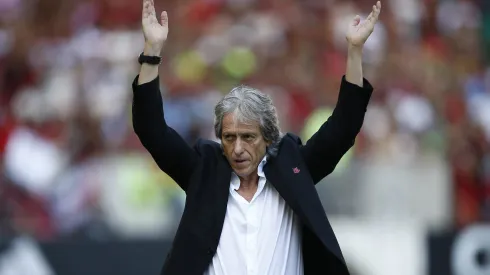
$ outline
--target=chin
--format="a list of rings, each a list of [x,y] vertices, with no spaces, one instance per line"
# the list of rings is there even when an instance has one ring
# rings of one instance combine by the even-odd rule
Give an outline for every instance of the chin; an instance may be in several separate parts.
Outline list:
[[[248,168],[246,169],[233,169],[235,173],[236,174],[240,177],[248,177],[251,173]]]

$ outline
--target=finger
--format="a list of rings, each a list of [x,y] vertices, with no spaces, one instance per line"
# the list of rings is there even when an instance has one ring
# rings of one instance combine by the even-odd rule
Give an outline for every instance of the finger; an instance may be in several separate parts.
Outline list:
[[[163,11],[161,14],[161,25],[165,27],[166,26],[168,26],[168,15],[166,11]]]
[[[374,4],[371,12],[367,17],[366,20],[369,21],[372,19],[375,13],[375,7]]]
[[[150,5],[150,1],[148,0],[144,0],[143,3],[143,19],[147,19],[151,16]]]
[[[365,20],[368,21],[370,21],[373,16],[373,15],[372,11],[366,18]]]
[[[143,5],[143,14],[147,14],[149,11],[150,1],[148,0],[144,0],[142,1]]]
[[[377,13],[376,17],[378,18],[381,11],[382,5],[381,6],[381,1],[378,1],[376,7],[377,5]]]
[[[154,5],[153,0],[143,0],[143,15],[144,17],[148,17],[155,16],[155,9]]]
[[[155,9],[153,0],[144,0],[143,22],[143,24],[152,24],[157,23],[158,25],[158,20],[155,13]]]
[[[359,15],[356,15],[353,20],[352,25],[353,26],[357,26],[360,22],[361,19]]]
[[[378,21],[378,15],[379,17],[380,10],[377,5],[373,5],[373,11],[372,11],[370,16],[368,20],[372,23],[376,23],[377,19]],[[380,3],[379,1],[378,3]]]
[[[156,19],[156,13],[155,9],[154,0],[150,0],[150,5],[149,10],[152,16]]]

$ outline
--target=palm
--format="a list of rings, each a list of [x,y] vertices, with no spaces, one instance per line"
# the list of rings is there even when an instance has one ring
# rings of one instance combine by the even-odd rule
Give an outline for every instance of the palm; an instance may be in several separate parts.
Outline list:
[[[379,1],[373,6],[373,10],[365,20],[361,22],[360,16],[356,16],[353,22],[349,27],[346,36],[347,41],[353,46],[362,46],[366,41],[370,35],[373,31],[379,15],[381,10],[381,2]]]
[[[156,14],[153,0],[143,0],[143,4],[142,25],[144,35],[146,43],[155,46],[161,46],[166,41],[168,33],[168,18],[166,12],[162,12],[160,23],[158,20]]]

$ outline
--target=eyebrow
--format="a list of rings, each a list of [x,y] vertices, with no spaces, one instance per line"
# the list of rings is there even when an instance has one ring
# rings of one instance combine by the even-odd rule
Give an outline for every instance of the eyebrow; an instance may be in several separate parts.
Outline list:
[[[258,135],[258,133],[253,131],[247,131],[237,132],[235,131],[231,132],[227,132],[223,131],[222,135]]]

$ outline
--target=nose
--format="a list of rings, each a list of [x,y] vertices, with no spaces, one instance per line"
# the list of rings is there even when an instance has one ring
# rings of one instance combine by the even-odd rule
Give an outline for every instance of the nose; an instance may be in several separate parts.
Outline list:
[[[235,155],[240,156],[244,151],[243,143],[239,138],[235,141],[234,148],[234,153]]]

